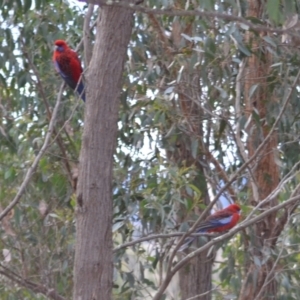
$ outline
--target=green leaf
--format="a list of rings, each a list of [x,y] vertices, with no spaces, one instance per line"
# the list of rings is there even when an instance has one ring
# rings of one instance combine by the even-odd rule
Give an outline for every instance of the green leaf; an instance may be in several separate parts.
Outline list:
[[[263,37],[263,39],[268,43],[275,48],[277,47],[276,43],[275,42],[271,37],[267,36]]]
[[[280,11],[280,0],[268,0],[267,3],[267,11],[271,20],[278,24],[280,20],[279,21]]]
[[[7,179],[13,179],[15,176],[16,175],[15,168],[11,167],[9,169],[5,171],[5,173],[4,178]]]
[[[191,146],[191,150],[192,156],[195,160],[197,157],[199,147],[199,143],[198,139],[193,139]]]
[[[242,43],[238,43],[238,48],[243,54],[247,56],[251,56],[251,51],[247,48],[249,47],[247,47]]]
[[[261,266],[261,262],[258,256],[254,256],[253,259],[254,257],[254,262],[256,266],[260,268]]]
[[[211,0],[201,0],[200,5],[204,8],[202,9],[207,9],[209,11],[214,9],[215,1]]]
[[[250,87],[249,94],[249,95],[250,100],[253,96],[255,92],[259,86],[259,83],[255,84]]]
[[[199,195],[201,195],[201,191],[193,184],[189,184],[189,187],[195,192]]]

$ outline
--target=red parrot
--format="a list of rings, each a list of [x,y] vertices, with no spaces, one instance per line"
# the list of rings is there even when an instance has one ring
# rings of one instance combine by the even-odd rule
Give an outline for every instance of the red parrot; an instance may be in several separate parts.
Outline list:
[[[232,204],[227,207],[214,213],[207,217],[205,221],[199,224],[196,230],[196,233],[212,233],[214,232],[219,233],[230,229],[234,227],[238,223],[240,216],[240,206],[236,204]],[[179,251],[181,251],[189,247],[190,244],[194,241],[195,237],[188,237],[184,243],[181,247]]]
[[[85,103],[85,96],[84,85],[81,77],[83,72],[80,61],[78,57],[76,52],[69,48],[67,44],[64,40],[55,40],[55,50],[53,54],[53,62],[56,70],[70,87],[78,93]]]

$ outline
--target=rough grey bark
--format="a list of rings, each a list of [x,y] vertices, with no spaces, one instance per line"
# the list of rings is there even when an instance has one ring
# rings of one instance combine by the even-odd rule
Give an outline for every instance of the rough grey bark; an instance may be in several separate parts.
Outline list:
[[[133,24],[133,16],[132,11],[114,7],[103,7],[101,11],[101,19],[98,25],[94,50],[87,74],[87,99],[85,109],[85,120],[80,163],[80,169],[77,196],[76,220],[77,224],[76,249],[74,271],[74,287],[73,298],[83,300],[107,300],[111,299],[113,268],[112,235],[112,179],[113,157],[116,142],[119,99],[121,88],[121,82],[127,47],[130,37]]]
[[[198,256],[191,260],[187,265],[179,271],[180,277],[180,281],[181,299],[186,299],[191,298],[199,300],[210,300],[211,298],[212,278],[212,264],[214,259],[212,255],[207,256],[208,252],[209,251],[205,251]]]

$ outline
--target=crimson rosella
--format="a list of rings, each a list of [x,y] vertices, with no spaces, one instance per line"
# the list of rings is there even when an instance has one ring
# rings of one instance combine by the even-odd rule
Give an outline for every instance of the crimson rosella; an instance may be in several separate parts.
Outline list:
[[[55,40],[55,50],[53,54],[53,61],[55,68],[68,85],[80,95],[83,101],[85,101],[85,94],[83,81],[81,77],[83,72],[80,61],[78,57],[76,52],[69,48],[67,44],[64,40]]]
[[[205,221],[199,224],[195,232],[198,233],[214,233],[212,232],[219,233],[228,230],[235,226],[238,222],[240,217],[240,206],[236,204],[232,204],[227,207],[214,213],[207,217]],[[179,252],[189,247],[192,242],[194,241],[195,237],[188,237],[184,242],[184,244],[180,247]]]

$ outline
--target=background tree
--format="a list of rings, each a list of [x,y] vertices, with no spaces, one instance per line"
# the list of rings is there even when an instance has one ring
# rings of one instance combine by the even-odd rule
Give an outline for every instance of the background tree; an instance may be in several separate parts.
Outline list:
[[[225,0],[164,3],[158,1],[146,2],[130,8],[123,2],[108,6],[102,3],[99,25],[94,27],[99,11],[91,6],[79,10],[78,5],[48,1],[1,2],[1,47],[1,160],[0,170],[2,222],[0,279],[1,295],[10,299],[70,299],[73,290],[72,277],[74,251],[76,242],[75,284],[74,297],[88,289],[95,297],[108,299],[113,278],[113,298],[118,299],[164,299],[215,298],[264,299],[267,295],[276,299],[299,299],[297,260],[299,251],[298,218],[299,111],[298,96],[298,1]],[[174,253],[177,238],[168,236],[180,231],[186,231],[198,217],[198,222],[209,213],[207,206],[218,208],[230,201],[237,201],[242,204],[244,220],[236,229],[220,237],[199,237],[188,256]],[[83,41],[87,84],[88,104],[84,105],[69,88],[59,91],[60,78],[56,76],[51,64],[52,42],[59,38],[66,39],[73,49]],[[89,270],[93,263],[97,265],[94,278],[100,287],[107,286],[107,294],[98,292],[80,277],[81,263]],[[75,193],[81,140],[83,144],[80,177],[75,204]],[[136,10],[130,42],[126,53],[126,42],[129,38],[130,17]],[[111,250],[111,217],[115,250]],[[122,82],[118,78],[126,60]],[[78,232],[75,238],[75,214]],[[84,219],[90,212],[95,218]],[[87,147],[91,141],[99,146]],[[118,134],[112,163],[117,128]],[[78,282],[82,283],[80,289],[75,287]],[[109,189],[113,190],[111,203]],[[99,278],[105,268],[105,276]],[[120,107],[117,99],[120,94]]]

